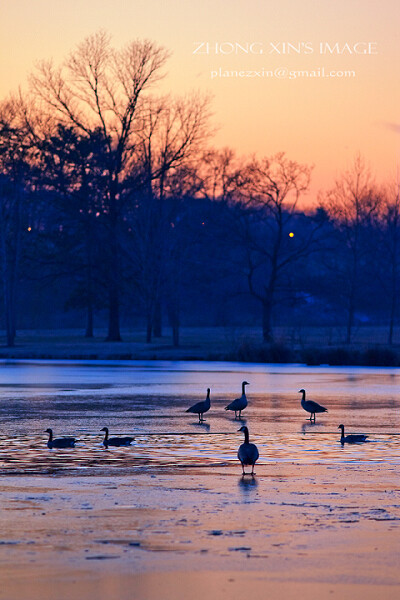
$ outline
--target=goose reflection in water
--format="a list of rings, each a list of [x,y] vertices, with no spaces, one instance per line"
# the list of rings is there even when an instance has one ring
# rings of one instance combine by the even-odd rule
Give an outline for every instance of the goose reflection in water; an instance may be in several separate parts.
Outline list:
[[[302,433],[307,433],[308,430],[314,430],[323,429],[323,424],[321,423],[316,423],[313,421],[308,421],[310,422],[306,422],[302,423],[301,429]]]
[[[208,432],[210,431],[210,424],[203,422],[195,422],[191,424],[193,425],[193,426],[202,430],[204,430]]]
[[[258,482],[257,478],[254,477],[250,478],[243,475],[239,478],[238,483],[238,485],[241,490],[245,493],[249,493],[250,491],[255,490],[258,486]]]

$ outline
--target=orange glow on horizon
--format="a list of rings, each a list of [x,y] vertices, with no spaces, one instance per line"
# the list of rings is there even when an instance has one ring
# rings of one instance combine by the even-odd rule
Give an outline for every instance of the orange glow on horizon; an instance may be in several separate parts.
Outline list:
[[[116,47],[136,38],[149,38],[171,50],[166,76],[154,91],[158,93],[185,94],[195,90],[212,95],[213,122],[217,129],[213,142],[216,147],[231,147],[240,155],[270,156],[282,151],[291,159],[314,166],[310,191],[301,201],[306,204],[314,203],[319,190],[330,189],[341,172],[350,166],[356,154],[362,153],[379,183],[395,179],[399,168],[400,104],[400,42],[398,34],[400,6],[397,0],[353,0],[317,3],[313,0],[274,0],[268,3],[257,0],[250,9],[243,1],[207,0],[202,3],[171,0],[167,5],[150,0],[146,3],[127,3],[117,0],[112,5],[104,0],[88,0],[84,2],[55,3],[48,0],[8,0],[3,4],[0,25],[0,98],[24,85],[37,60],[52,58],[58,64],[85,37],[102,28],[110,33]],[[355,76],[337,75],[349,72]]]

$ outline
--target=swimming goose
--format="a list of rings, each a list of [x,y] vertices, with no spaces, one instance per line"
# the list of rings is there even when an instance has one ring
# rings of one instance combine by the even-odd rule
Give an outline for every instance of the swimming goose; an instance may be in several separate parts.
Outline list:
[[[45,432],[49,434],[49,439],[47,443],[47,445],[49,449],[56,448],[71,448],[75,446],[75,438],[71,437],[68,437],[53,439],[53,432],[51,428],[47,428]]]
[[[350,444],[363,442],[366,441],[366,440],[368,436],[363,434],[350,434],[346,436],[344,434],[344,426],[345,425],[341,424],[337,427],[342,430],[341,431],[341,437],[340,441],[342,445],[345,443],[350,443]]]
[[[247,426],[243,426],[237,431],[241,431],[244,433],[245,439],[244,443],[239,446],[238,453],[238,457],[241,463],[242,467],[243,475],[246,474],[244,469],[245,465],[251,465],[252,467],[251,475],[254,475],[254,467],[255,463],[259,457],[259,453],[256,445],[249,442],[249,432]]]
[[[327,412],[326,408],[311,400],[306,400],[306,393],[304,389],[300,389],[298,393],[302,393],[301,405],[304,410],[310,413],[310,421],[315,420],[315,414],[320,413]]]
[[[239,412],[239,418],[241,418],[241,411],[246,408],[248,403],[247,400],[245,392],[245,386],[250,384],[246,381],[242,381],[242,395],[241,397],[236,399],[229,404],[229,405],[225,407],[225,410],[235,411],[235,420],[237,417],[237,412]]]
[[[200,424],[203,420],[203,414],[209,410],[210,408],[210,388],[207,388],[207,395],[205,400],[203,401],[198,402],[186,410],[187,411],[185,412],[198,414],[199,418],[199,422]]]
[[[105,436],[103,441],[103,445],[107,448],[109,446],[115,446],[117,447],[130,445],[134,438],[130,437],[115,437],[109,438],[109,430],[106,426],[100,430],[105,432]]]

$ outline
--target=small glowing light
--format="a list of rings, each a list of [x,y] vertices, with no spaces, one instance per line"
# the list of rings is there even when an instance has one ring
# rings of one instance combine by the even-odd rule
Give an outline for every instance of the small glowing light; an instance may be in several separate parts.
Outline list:
[[[33,229],[29,226],[27,229],[29,232]]]
[[[293,238],[294,237],[294,233],[292,232],[290,232],[289,235],[289,237]]]

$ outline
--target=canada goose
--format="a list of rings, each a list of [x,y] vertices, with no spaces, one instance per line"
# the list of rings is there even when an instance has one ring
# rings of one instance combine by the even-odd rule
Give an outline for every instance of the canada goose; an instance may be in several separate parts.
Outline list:
[[[106,426],[100,430],[105,432],[105,436],[103,441],[103,445],[106,447],[111,446],[125,446],[130,445],[134,438],[130,437],[115,437],[109,438],[109,430]]]
[[[203,414],[209,410],[210,408],[210,388],[207,388],[207,395],[205,400],[203,401],[198,402],[186,410],[187,411],[185,412],[198,414],[199,418],[199,422],[200,424],[203,420]]]
[[[47,445],[49,449],[56,448],[71,448],[75,446],[75,438],[71,437],[68,437],[53,439],[53,432],[51,428],[47,428],[45,432],[49,434],[49,439],[47,443]]]
[[[246,474],[244,469],[245,465],[252,466],[251,476],[254,474],[254,467],[255,463],[259,457],[259,453],[256,445],[249,442],[249,432],[247,426],[242,426],[238,431],[244,433],[245,439],[244,443],[239,446],[238,453],[238,457],[241,463],[242,467],[243,475]]]
[[[236,399],[229,404],[229,405],[225,407],[225,410],[235,411],[235,420],[237,417],[237,413],[239,413],[239,418],[241,418],[241,411],[247,407],[248,401],[247,403],[247,398],[245,392],[245,386],[250,384],[246,381],[242,381],[242,395],[241,397]]]
[[[345,443],[350,443],[350,444],[363,442],[366,441],[366,440],[368,436],[363,434],[350,434],[346,436],[344,434],[344,426],[345,425],[341,424],[337,427],[342,430],[341,431],[341,437],[340,441],[342,445]]]
[[[304,389],[300,389],[298,393],[302,393],[301,405],[304,410],[310,413],[310,421],[315,420],[315,414],[320,413],[327,412],[326,408],[311,400],[306,400],[306,393]]]

